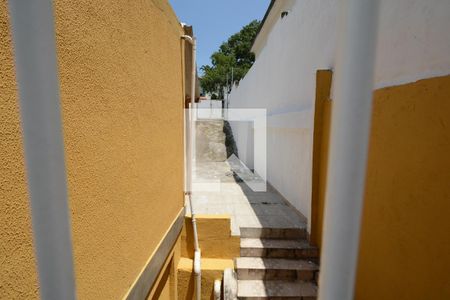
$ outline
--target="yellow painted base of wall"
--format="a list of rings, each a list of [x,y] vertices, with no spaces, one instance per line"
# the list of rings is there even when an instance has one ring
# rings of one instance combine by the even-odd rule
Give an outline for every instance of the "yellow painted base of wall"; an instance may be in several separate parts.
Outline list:
[[[356,281],[355,300],[393,300],[450,299],[450,220],[448,216],[450,206],[450,76],[426,79],[403,85],[384,88],[374,91],[373,104],[372,123],[366,180],[365,199],[362,223],[357,277]],[[313,222],[315,239],[320,242],[322,229],[321,225],[325,196],[325,179],[328,145],[328,133],[331,117],[329,112],[333,102],[324,101],[321,119],[323,128],[322,145],[315,150],[321,159],[317,187],[313,205],[317,210],[317,222]]]
[[[366,182],[365,200],[362,224],[358,270],[355,299],[368,300],[383,299],[388,300],[411,299],[450,299],[450,219],[448,215],[450,211],[450,75],[422,80],[413,83],[382,89],[375,91]]]
[[[199,238],[199,243],[202,253],[202,258],[209,258],[232,259],[240,255],[240,237],[231,235],[231,220],[229,215],[196,215],[197,223],[197,227]],[[182,232],[181,242],[182,257],[193,258],[194,256],[194,243],[192,226],[192,222],[190,216],[185,217],[185,225]]]
[[[201,299],[213,299],[213,295],[214,281],[218,279],[222,280],[223,272],[226,268],[234,268],[234,263],[232,259],[210,259],[206,258],[201,260],[202,278],[202,294]],[[188,258],[181,258],[178,265],[178,300],[192,300],[194,297],[194,293],[195,279],[193,271],[193,260]]]
[[[198,235],[202,258],[201,262],[202,274],[202,299],[213,299],[213,288],[215,279],[222,279],[224,269],[229,268],[234,268],[234,258],[240,256],[240,237],[231,235],[231,220],[229,215],[196,215]],[[182,300],[193,299],[194,295],[194,288],[195,280],[193,272],[194,241],[191,216],[185,217],[185,224],[181,234],[181,258],[178,265],[178,299]]]

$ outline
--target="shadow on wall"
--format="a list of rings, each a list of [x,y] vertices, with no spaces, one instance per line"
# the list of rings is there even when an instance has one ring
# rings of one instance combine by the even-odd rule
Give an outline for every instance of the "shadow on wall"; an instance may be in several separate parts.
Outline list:
[[[224,121],[223,131],[225,135],[225,143],[227,155],[227,159],[228,158],[233,154],[239,157],[238,153],[238,149],[233,135],[232,129],[229,122],[228,121]]]
[[[232,121],[226,123],[229,127],[230,135],[230,139],[232,139],[234,144],[233,147],[236,147],[230,149],[229,156],[234,152],[239,159],[246,164],[249,169],[254,169],[254,135],[253,122],[247,121]],[[239,137],[236,139],[233,137],[235,136]]]

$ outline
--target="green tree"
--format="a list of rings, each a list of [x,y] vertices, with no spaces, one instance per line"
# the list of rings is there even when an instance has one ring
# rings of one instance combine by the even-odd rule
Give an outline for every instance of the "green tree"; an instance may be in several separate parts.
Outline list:
[[[250,52],[253,40],[256,36],[260,23],[258,20],[254,20],[244,27],[237,33],[233,35],[225,42],[220,46],[218,51],[214,52],[211,56],[211,65],[205,65],[201,67],[203,75],[200,81],[203,90],[210,93],[217,93],[219,98],[223,99],[223,92],[227,85],[227,73],[228,75],[228,83],[231,84],[231,71],[233,68],[233,81],[238,82],[243,78],[252,65],[255,59],[254,54]]]

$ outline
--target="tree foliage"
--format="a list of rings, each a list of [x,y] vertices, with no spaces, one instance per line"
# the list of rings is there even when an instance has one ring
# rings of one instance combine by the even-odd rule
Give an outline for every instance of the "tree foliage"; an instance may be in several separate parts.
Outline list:
[[[200,82],[204,91],[211,93],[217,93],[220,98],[223,98],[223,91],[227,84],[227,73],[228,75],[228,83],[231,84],[231,71],[233,68],[233,81],[238,82],[243,78],[252,65],[255,59],[254,54],[250,52],[251,46],[260,25],[260,21],[254,20],[244,27],[237,33],[233,35],[225,42],[220,46],[218,51],[214,52],[211,57],[211,65],[205,65],[200,68],[204,74]]]

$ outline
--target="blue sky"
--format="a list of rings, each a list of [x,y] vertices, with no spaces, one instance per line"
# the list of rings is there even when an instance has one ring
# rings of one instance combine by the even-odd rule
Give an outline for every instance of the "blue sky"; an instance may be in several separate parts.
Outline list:
[[[210,55],[225,41],[233,34],[237,32],[245,25],[255,19],[262,20],[270,1],[268,0],[169,0],[178,17],[179,21],[193,26],[195,36],[197,37],[198,48],[197,57],[197,64],[199,68],[203,65],[210,63]]]

